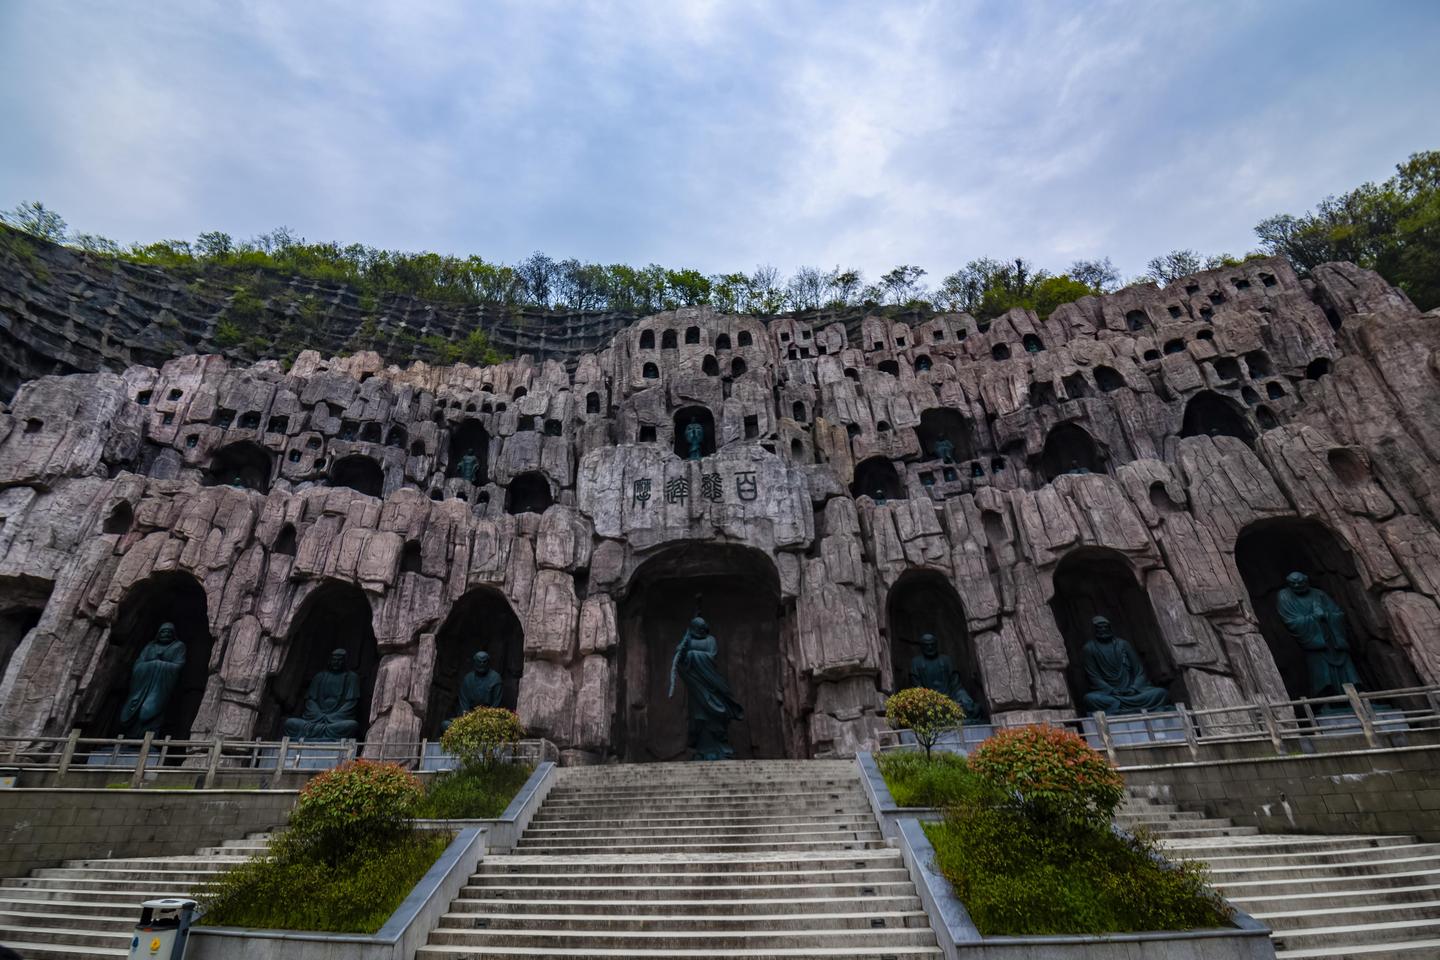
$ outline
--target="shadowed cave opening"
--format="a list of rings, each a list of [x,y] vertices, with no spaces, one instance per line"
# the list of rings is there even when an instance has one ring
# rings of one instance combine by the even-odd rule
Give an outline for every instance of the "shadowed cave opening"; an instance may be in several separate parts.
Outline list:
[[[920,637],[928,632],[938,639],[940,654],[949,656],[967,692],[981,705],[984,701],[978,670],[969,639],[963,607],[955,589],[943,575],[933,571],[912,571],[904,574],[890,590],[887,601],[887,636],[891,653],[893,675],[892,692],[910,687],[910,662],[921,653]]]
[[[282,738],[284,719],[303,714],[306,693],[312,678],[327,667],[332,649],[347,650],[346,669],[356,671],[359,680],[360,696],[354,715],[359,724],[358,740],[363,740],[370,720],[371,698],[380,657],[373,629],[371,605],[367,596],[358,586],[335,580],[325,580],[308,593],[301,603],[286,638],[283,667],[268,679],[267,692],[256,728],[258,736],[274,739]]]
[[[1279,518],[1254,522],[1241,530],[1235,545],[1235,561],[1268,647],[1291,698],[1307,697],[1308,680],[1304,653],[1279,616],[1277,609],[1278,596],[1288,574],[1295,571],[1308,575],[1312,586],[1326,592],[1345,613],[1350,650],[1364,689],[1391,689],[1417,685],[1416,674],[1403,653],[1389,642],[1390,629],[1383,608],[1365,588],[1352,555],[1338,536],[1320,521],[1296,518]]]
[[[673,698],[667,695],[674,653],[697,609],[718,641],[718,666],[745,712],[745,720],[730,724],[729,737],[736,759],[805,757],[805,734],[798,717],[798,696],[789,690],[800,681],[787,675],[785,650],[793,641],[793,619],[782,612],[778,572],[767,556],[752,549],[738,546],[689,544],[665,549],[637,568],[618,610],[620,641],[616,753],[626,762],[683,760],[689,757],[687,691],[678,679]]]
[[[240,441],[225,446],[216,451],[201,483],[207,486],[235,485],[238,479],[240,486],[263,493],[268,493],[272,469],[272,457],[269,451],[252,441]]]
[[[333,487],[347,487],[369,496],[380,497],[383,491],[384,475],[380,466],[373,458],[360,454],[352,454],[337,461],[332,467],[329,484]]]
[[[1083,714],[1083,696],[1088,690],[1083,667],[1082,650],[1093,635],[1092,618],[1099,615],[1108,618],[1116,636],[1129,641],[1139,656],[1152,685],[1169,690],[1171,702],[1189,702],[1182,680],[1168,654],[1150,601],[1126,558],[1117,551],[1103,548],[1081,548],[1066,555],[1054,572],[1054,592],[1050,604],[1056,624],[1065,640],[1068,659],[1067,681],[1078,712]]]
[[[866,459],[856,466],[851,489],[852,496],[859,497],[863,495],[878,499],[892,500],[906,498],[906,492],[899,475],[892,463],[884,457],[877,456]]]
[[[479,465],[475,480],[476,485],[485,485],[488,481],[488,434],[482,423],[475,419],[466,419],[450,434],[449,451],[449,458],[447,462],[446,476],[451,477],[459,476],[459,464],[468,451],[473,451]]]
[[[482,650],[490,655],[491,667],[504,678],[501,706],[514,710],[517,705],[519,685],[523,669],[523,628],[506,598],[497,590],[481,587],[470,590],[457,600],[437,634],[434,667],[422,736],[432,739],[440,737],[442,722],[455,714],[462,678],[472,670],[472,656]]]
[[[1047,435],[1040,459],[1041,473],[1047,482],[1067,473],[1105,473],[1104,463],[1095,442],[1086,430],[1074,423],[1063,423],[1055,426]]]
[[[935,446],[942,441],[948,442],[952,449],[950,456],[951,462],[969,461],[974,455],[974,445],[971,427],[965,417],[957,411],[941,408],[932,408],[923,411],[916,431],[917,437],[925,458],[939,457]]]
[[[39,623],[53,587],[51,582],[25,578],[0,577],[0,680],[4,677],[13,656],[26,635]]]
[[[104,679],[87,697],[76,720],[91,736],[114,737],[120,734],[119,716],[127,697],[134,662],[164,622],[174,624],[177,638],[185,643],[185,662],[168,704],[158,736],[187,737],[205,693],[213,641],[209,628],[206,593],[200,582],[186,572],[157,573],[133,585],[119,606],[96,676]]]

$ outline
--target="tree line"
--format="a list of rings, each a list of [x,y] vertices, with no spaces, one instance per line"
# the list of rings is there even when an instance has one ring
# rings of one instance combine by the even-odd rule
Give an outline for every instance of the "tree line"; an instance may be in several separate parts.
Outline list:
[[[929,287],[926,269],[902,264],[870,281],[856,268],[802,266],[787,278],[767,264],[748,272],[708,274],[698,270],[560,260],[538,252],[514,265],[429,252],[411,253],[356,244],[308,241],[284,227],[242,241],[220,231],[203,232],[194,241],[170,240],[124,246],[94,234],[72,233],[63,217],[36,201],[0,213],[0,221],[28,234],[96,254],[188,273],[264,271],[348,284],[367,296],[410,295],[441,301],[557,311],[611,311],[641,315],[684,306],[710,305],[721,311],[757,315],[891,305],[968,312],[980,319],[993,318],[1014,307],[1026,307],[1045,317],[1059,305],[1090,294],[1113,292],[1130,283],[1167,283],[1198,271],[1241,262],[1230,255],[1203,256],[1186,248],[1151,258],[1143,276],[1125,282],[1108,257],[1076,261],[1057,274],[1024,259],[977,258]],[[1244,257],[1284,255],[1302,275],[1323,261],[1348,260],[1377,271],[1407,292],[1423,310],[1440,304],[1440,150],[1414,154],[1384,183],[1367,183],[1339,197],[1326,197],[1310,214],[1270,216],[1255,227],[1260,247]]]

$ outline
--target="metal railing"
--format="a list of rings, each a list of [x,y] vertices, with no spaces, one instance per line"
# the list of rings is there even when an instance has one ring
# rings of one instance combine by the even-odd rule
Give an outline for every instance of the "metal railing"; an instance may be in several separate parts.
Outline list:
[[[398,742],[316,741],[284,739],[271,741],[215,738],[211,740],[160,738],[148,733],[142,740],[86,737],[74,729],[68,737],[0,737],[0,766],[33,771],[56,771],[60,777],[75,771],[128,772],[130,787],[139,787],[148,779],[192,778],[201,789],[212,789],[224,776],[287,771],[322,771],[356,758],[397,763],[420,772],[453,769],[456,761],[441,750],[439,741]],[[532,763],[558,760],[558,747],[546,739],[528,739],[517,742],[511,758]]]
[[[1048,719],[1043,722],[1073,731],[1116,760],[1118,747],[1148,745],[1185,745],[1195,757],[1203,745],[1269,741],[1276,753],[1284,753],[1286,740],[1341,735],[1362,735],[1368,748],[1387,746],[1380,734],[1440,729],[1440,685],[1362,692],[1347,684],[1342,695],[1194,710],[1178,703],[1173,710],[1109,716],[1102,712],[1083,717]],[[1000,729],[1029,725],[1027,721],[1002,716],[998,722],[964,727],[943,736],[940,746],[949,750],[973,748]],[[915,741],[907,730],[891,730],[880,733],[880,751],[906,747]]]

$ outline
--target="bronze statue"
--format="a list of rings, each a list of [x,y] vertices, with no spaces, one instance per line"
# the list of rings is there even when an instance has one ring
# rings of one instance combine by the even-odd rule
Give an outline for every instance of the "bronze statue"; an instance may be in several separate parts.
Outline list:
[[[344,649],[335,649],[331,655],[327,670],[316,674],[311,680],[306,694],[304,710],[301,716],[286,719],[283,726],[285,736],[299,739],[325,741],[355,738],[361,724],[354,718],[360,695],[359,675],[345,669],[347,653]]]
[[[469,448],[457,463],[457,475],[472,484],[476,482],[480,468],[480,463],[473,448]]]
[[[164,623],[159,628],[154,638],[141,651],[132,667],[131,680],[127,696],[119,717],[122,737],[140,739],[147,732],[158,732],[164,720],[164,714],[178,681],[186,660],[186,648],[184,642],[177,638],[174,624]]]
[[[1069,475],[1087,475],[1092,472],[1077,459],[1071,458],[1069,468],[1064,472]]]
[[[1349,650],[1344,613],[1331,597],[1322,590],[1310,586],[1307,575],[1293,571],[1286,578],[1287,586],[1280,591],[1277,602],[1278,615],[1305,652],[1308,676],[1307,697],[1343,696],[1345,683],[1359,686],[1360,681]]]
[[[730,722],[744,719],[743,707],[734,699],[729,684],[718,669],[718,640],[711,634],[705,620],[698,616],[693,619],[678,646],[673,660],[668,695],[673,698],[677,676],[683,681],[687,694],[689,711],[688,742],[694,760],[721,760],[733,757],[734,752],[728,741],[728,726]]]
[[[934,443],[933,448],[933,454],[944,463],[948,464],[953,462],[955,448],[955,444],[950,440],[946,438],[941,438]]]
[[[448,728],[454,719],[480,706],[493,707],[501,706],[503,691],[503,682],[500,674],[490,668],[490,655],[484,651],[477,651],[472,658],[473,670],[465,675],[461,683],[456,712],[442,724],[442,731]]]
[[[1082,656],[1085,675],[1089,689],[1083,699],[1085,710],[1090,713],[1102,711],[1110,715],[1166,710],[1171,707],[1168,692],[1150,684],[1138,655],[1132,645],[1124,639],[1115,637],[1108,619],[1097,615],[1092,621],[1094,637],[1084,645]]]
[[[923,687],[941,693],[957,703],[964,712],[966,722],[973,723],[983,722],[983,712],[964,688],[949,656],[939,654],[938,641],[932,633],[924,633],[919,640],[923,651],[912,659],[910,667],[910,686]]]
[[[688,449],[687,460],[696,461],[702,459],[702,450],[705,434],[705,428],[696,417],[691,417],[684,430],[684,437]]]

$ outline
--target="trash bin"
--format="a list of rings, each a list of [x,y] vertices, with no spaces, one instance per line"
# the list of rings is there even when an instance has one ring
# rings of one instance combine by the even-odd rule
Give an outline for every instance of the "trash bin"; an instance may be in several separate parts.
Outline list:
[[[130,960],[183,960],[196,904],[194,900],[179,898],[165,898],[142,902],[142,915],[134,930],[129,956]]]

